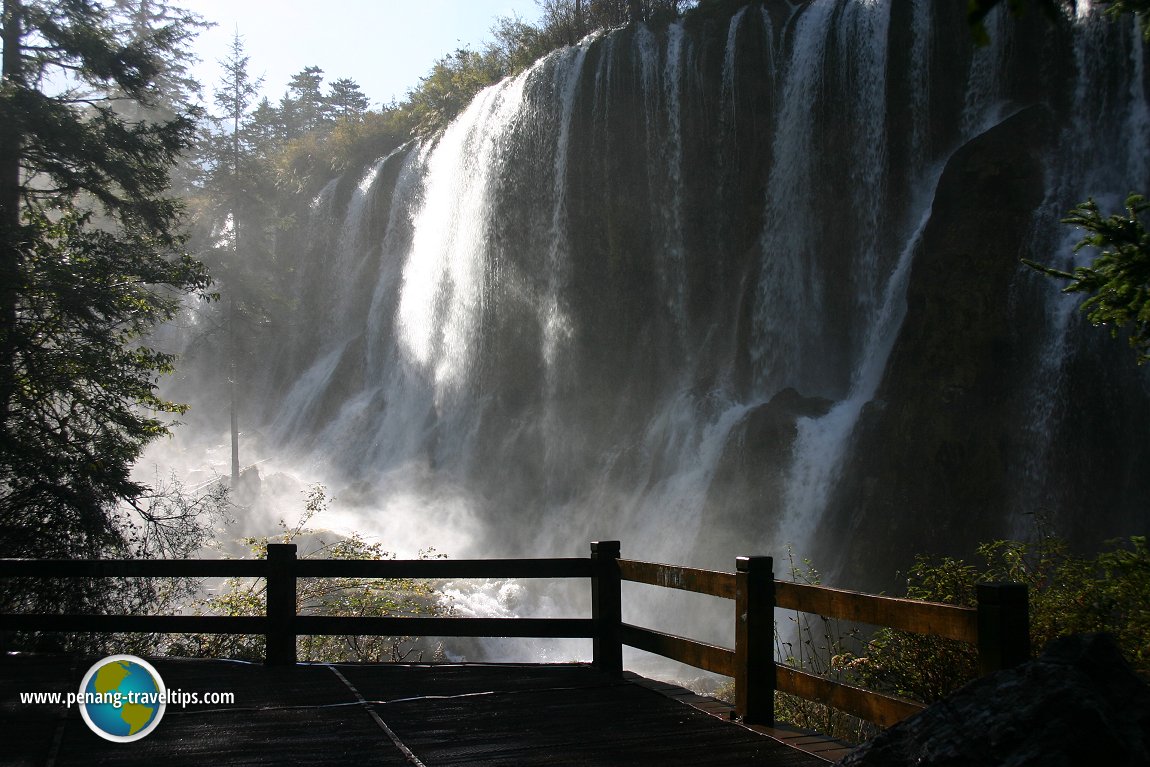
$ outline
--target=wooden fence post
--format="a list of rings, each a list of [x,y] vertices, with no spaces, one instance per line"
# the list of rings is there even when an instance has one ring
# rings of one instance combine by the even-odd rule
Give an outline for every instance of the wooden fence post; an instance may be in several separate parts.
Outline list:
[[[1021,664],[1030,659],[1030,647],[1027,588],[1024,584],[1010,583],[976,584],[979,666],[982,675]]]
[[[772,558],[763,556],[745,557],[739,556],[736,561],[736,597],[735,682],[736,714],[744,723],[774,725],[774,694],[776,687],[776,676],[773,641],[775,594]]]
[[[618,562],[621,550],[620,541],[595,541],[591,543],[592,577],[592,616],[595,626],[595,635],[593,641],[593,663],[596,668],[617,675],[622,674],[621,607],[621,580]]]
[[[267,621],[265,664],[271,666],[293,665],[297,662],[295,625],[297,584],[294,566],[296,559],[296,544],[268,544],[267,549],[266,609]]]

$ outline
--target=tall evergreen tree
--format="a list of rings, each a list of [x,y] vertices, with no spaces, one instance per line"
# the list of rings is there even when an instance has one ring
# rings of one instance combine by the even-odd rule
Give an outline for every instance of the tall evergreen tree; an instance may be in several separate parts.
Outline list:
[[[344,118],[355,118],[360,117],[368,110],[369,100],[355,80],[348,78],[341,78],[332,82],[329,86],[326,102],[328,107],[335,117]]]
[[[201,93],[200,83],[191,75],[191,66],[194,60],[188,49],[200,30],[213,26],[194,13],[174,5],[167,0],[113,0],[113,21],[118,27],[117,31],[128,39],[144,40],[154,35],[156,30],[168,30],[164,33],[170,36],[169,44],[174,55],[164,57],[153,78],[151,89],[154,95],[147,107],[137,101],[129,100],[124,106],[133,110],[152,109],[164,112],[162,116],[168,119],[179,114],[186,104],[196,103]]]
[[[216,136],[216,181],[213,192],[226,213],[226,236],[218,243],[224,249],[225,279],[228,384],[230,403],[231,463],[232,486],[237,488],[240,474],[239,451],[239,416],[238,385],[239,333],[238,329],[240,308],[237,294],[243,281],[242,276],[245,251],[248,241],[249,210],[259,195],[252,195],[251,183],[255,174],[247,172],[253,147],[248,128],[250,109],[259,91],[261,80],[251,78],[248,67],[249,59],[244,50],[242,39],[237,30],[227,57],[220,62],[225,75],[214,93],[214,101],[220,112],[218,119],[225,132]]]
[[[193,139],[195,113],[185,103],[171,102],[167,118],[148,117],[161,98],[156,83],[177,56],[186,37],[188,20],[151,20],[134,28],[114,7],[91,0],[3,0],[0,105],[0,556],[75,556],[130,549],[132,532],[116,510],[117,503],[139,499],[145,488],[130,478],[131,467],[148,441],[166,432],[163,414],[182,410],[156,393],[158,377],[171,369],[172,358],[142,345],[148,331],[177,312],[181,295],[207,288],[204,267],[182,252],[179,204],[167,194],[170,170]]]
[[[323,70],[317,66],[309,66],[291,77],[288,87],[288,93],[282,101],[281,110],[289,138],[295,138],[316,130],[330,122],[330,114],[328,104],[322,92]]]

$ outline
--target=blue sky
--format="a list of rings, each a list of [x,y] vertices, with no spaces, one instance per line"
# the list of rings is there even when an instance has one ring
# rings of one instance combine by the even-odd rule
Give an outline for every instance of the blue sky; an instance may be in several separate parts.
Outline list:
[[[323,69],[326,83],[345,76],[357,81],[374,106],[401,99],[430,69],[435,60],[463,45],[476,48],[491,37],[489,31],[496,17],[515,13],[525,21],[535,22],[539,15],[535,0],[281,0],[179,0],[178,5],[198,13],[218,26],[202,32],[193,49],[202,60],[196,71],[208,95],[220,76],[217,62],[226,55],[233,33],[238,29],[250,59],[250,73],[264,76],[263,91],[274,103],[284,94],[289,77],[306,66],[316,65]]]

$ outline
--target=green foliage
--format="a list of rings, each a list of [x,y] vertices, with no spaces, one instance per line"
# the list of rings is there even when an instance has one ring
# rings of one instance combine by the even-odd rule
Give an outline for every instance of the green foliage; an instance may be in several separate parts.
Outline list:
[[[1074,208],[1063,222],[1082,228],[1087,233],[1075,247],[1075,252],[1089,247],[1100,251],[1091,264],[1067,272],[1040,265],[1028,260],[1023,262],[1048,275],[1071,281],[1062,291],[1066,293],[1084,292],[1089,295],[1080,308],[1094,325],[1109,327],[1112,337],[1118,337],[1120,331],[1129,328],[1128,344],[1134,349],[1139,366],[1150,360],[1150,237],[1141,218],[1150,208],[1150,202],[1140,195],[1132,194],[1126,199],[1124,213],[1104,216],[1092,198]]]
[[[224,76],[212,91],[217,112],[208,122],[198,146],[199,176],[195,203],[198,221],[192,241],[218,282],[222,300],[214,309],[200,313],[202,334],[194,343],[214,349],[213,359],[225,361],[220,377],[226,377],[231,388],[228,399],[238,427],[239,388],[246,374],[241,364],[247,357],[245,345],[260,343],[259,332],[267,323],[282,294],[276,287],[282,272],[275,260],[275,240],[279,221],[277,191],[269,153],[284,139],[283,126],[268,124],[279,115],[265,100],[252,110],[261,80],[251,76],[241,36],[235,34],[226,58],[220,62]],[[238,451],[233,473],[238,478]],[[233,428],[233,439],[238,440],[238,428]]]
[[[414,115],[416,132],[422,135],[430,135],[441,130],[462,112],[480,90],[500,80],[509,73],[500,57],[490,52],[480,53],[463,48],[438,60],[430,73],[421,80],[420,87],[410,93],[406,107]]]
[[[1105,13],[1112,18],[1116,18],[1124,14],[1130,13],[1136,15],[1141,30],[1146,41],[1150,42],[1150,0],[1107,0]]]
[[[338,119],[327,134],[309,133],[284,145],[275,162],[280,187],[296,192],[314,191],[320,183],[333,175],[365,166],[409,140],[411,133],[410,115],[396,110],[386,110],[382,112],[370,112],[355,117]]]
[[[188,34],[189,15],[164,16],[162,3],[126,2],[114,6],[82,0],[65,3],[7,0],[3,16],[3,85],[0,91],[0,553],[5,556],[88,556],[131,549],[131,530],[115,511],[119,502],[139,500],[146,488],[130,479],[130,469],[145,444],[168,430],[162,416],[182,409],[156,395],[157,378],[171,370],[172,358],[143,345],[147,332],[176,312],[182,294],[204,290],[209,282],[203,267],[182,252],[180,205],[168,195],[171,169],[192,139],[196,111],[177,99],[161,99],[157,80],[175,72]]]
[[[1081,308],[1095,326],[1109,326],[1112,338],[1129,327],[1128,341],[1140,366],[1150,360],[1150,241],[1141,217],[1150,207],[1143,196],[1131,193],[1126,200],[1124,213],[1103,216],[1093,198],[1077,205],[1062,222],[1086,229],[1086,236],[1075,245],[1075,252],[1088,247],[1101,251],[1091,265],[1068,272],[1023,259],[1023,263],[1049,276],[1070,281],[1062,292],[1089,294]],[[968,20],[976,43],[983,46],[990,41],[983,22],[986,16],[1004,2],[1013,14],[1019,15],[1030,5],[1022,0],[967,0]],[[1106,15],[1113,21],[1132,13],[1136,18],[1146,42],[1150,42],[1150,0],[1103,0]],[[1064,18],[1063,4],[1058,0],[1032,0],[1049,18],[1056,20]]]
[[[367,111],[370,102],[357,83],[349,78],[341,78],[332,82],[329,87],[329,92],[326,98],[328,108],[334,118],[354,119],[361,116]]]
[[[839,658],[839,663],[850,668],[862,687],[923,702],[932,702],[950,694],[977,676],[978,661],[976,648],[963,642],[890,629],[880,629],[869,640],[862,656],[847,652]],[[975,601],[975,585],[981,575],[977,568],[957,559],[946,557],[935,560],[919,557],[907,576],[907,598],[973,607]]]
[[[1114,541],[1109,549],[1089,558],[1072,555],[1065,540],[1046,534],[1035,543],[997,541],[978,547],[982,565],[973,565],[954,558],[918,558],[907,578],[907,597],[968,606],[975,605],[975,585],[980,582],[1018,582],[1028,585],[1030,604],[1030,629],[1033,652],[1037,654],[1054,638],[1068,634],[1105,631],[1115,636],[1127,660],[1139,671],[1150,672],[1150,549],[1144,536]],[[876,632],[861,656],[844,656],[840,661],[850,666],[864,686],[929,703],[942,698],[977,677],[977,655],[974,647],[962,643],[887,629]]]
[[[488,51],[503,62],[503,67],[510,73],[518,73],[526,70],[536,61],[562,45],[574,43],[577,39],[574,33],[561,37],[562,31],[556,28],[529,24],[514,16],[506,16],[497,19],[491,29],[493,40],[488,46]]]
[[[541,17],[541,29],[548,35],[567,44],[571,44],[592,31],[616,27],[639,21],[657,22],[675,18],[688,8],[697,4],[693,1],[683,0],[537,0]]]
[[[603,0],[583,2],[572,0],[539,0],[541,21],[538,26],[527,24],[514,17],[499,18],[491,30],[495,40],[479,51],[460,49],[438,60],[431,71],[411,93],[402,108],[412,114],[416,133],[421,136],[429,136],[443,130],[470,102],[480,90],[507,77],[520,73],[551,51],[574,43],[591,32],[622,25],[637,20],[672,20],[695,3],[682,0]]]
[[[2,467],[4,520],[8,528],[7,551],[46,556],[52,546],[60,556],[69,544],[59,539],[64,531],[95,546],[115,544],[119,532],[104,510],[119,500],[137,498],[145,488],[129,478],[130,470],[146,443],[167,430],[156,414],[182,412],[183,408],[155,395],[156,377],[171,370],[172,357],[139,345],[141,339],[154,325],[171,317],[176,307],[170,297],[151,286],[199,280],[199,266],[187,258],[171,262],[157,255],[146,237],[125,241],[88,226],[90,215],[70,210],[54,221],[38,211],[27,214],[25,231],[31,235],[22,259],[24,269],[19,321],[10,336],[15,385],[8,402],[10,416],[4,432],[8,445]]]
[[[540,3],[540,23],[532,25],[512,16],[498,18],[491,30],[492,40],[476,50],[461,48],[440,58],[401,103],[393,103],[373,112],[355,80],[339,78],[323,89],[323,70],[309,65],[294,76],[277,107],[265,101],[251,113],[244,104],[240,138],[247,156],[262,169],[275,168],[275,174],[256,183],[254,173],[243,174],[254,181],[247,198],[270,200],[283,207],[278,191],[291,195],[316,192],[332,176],[364,166],[414,137],[427,138],[437,135],[463,111],[480,90],[523,71],[540,58],[561,46],[573,44],[588,33],[627,23],[634,16],[654,22],[668,21],[695,4],[687,0],[546,0]],[[204,143],[205,197],[218,198],[219,183],[209,179],[228,163],[221,163],[226,143],[236,137],[232,131],[215,131]],[[237,111],[219,102],[229,115]]]
[[[790,625],[781,633],[778,624],[775,631],[776,655],[788,667],[845,684],[852,684],[856,681],[853,668],[843,660],[851,655],[850,649],[860,646],[860,632],[856,627],[846,628],[840,621],[796,611],[786,619]],[[851,743],[859,743],[876,734],[877,728],[865,721],[819,702],[782,692],[775,692],[775,718],[803,729],[819,732]],[[788,547],[789,575],[791,582],[819,586],[822,577],[809,561],[804,559],[801,566],[796,563]],[[795,638],[791,640],[782,639],[784,635]]]
[[[452,612],[429,581],[404,578],[380,579],[328,578],[298,580],[296,609],[299,614],[366,617],[448,615]],[[293,527],[281,520],[279,524],[283,532],[277,535],[247,538],[242,542],[249,547],[252,558],[266,558],[268,543],[298,543],[300,558],[367,560],[394,559],[394,554],[384,551],[380,542],[369,542],[358,534],[332,539],[330,535],[307,528],[307,524],[327,507],[328,501],[322,486],[315,485],[308,491],[304,513]],[[358,636],[304,636],[297,639],[297,653],[300,660],[322,662],[398,662],[423,660],[426,650],[413,637],[362,635]],[[231,657],[250,660],[263,660],[265,637],[234,635],[191,635],[172,642],[168,649],[169,654],[202,657]],[[258,579],[229,579],[217,595],[200,600],[199,611],[230,616],[264,615],[266,582]],[[420,553],[420,559],[440,557],[432,549]]]
[[[105,553],[116,558],[184,558],[194,555],[212,536],[214,524],[227,519],[232,506],[227,485],[215,481],[206,487],[189,488],[173,476],[163,480],[159,475],[141,496],[121,504],[110,512],[122,534],[116,546]],[[199,578],[55,578],[6,579],[0,591],[0,613],[49,612],[126,615],[177,614],[201,591]],[[169,640],[165,635],[132,633],[69,633],[32,632],[8,636],[6,643],[9,648],[95,655],[117,653],[152,654],[161,650]]]
[[[322,93],[323,71],[319,66],[309,66],[291,77],[288,87],[288,93],[281,102],[281,111],[287,130],[287,136],[292,137],[318,129],[328,121],[329,107]]]
[[[1150,545],[1144,536],[1113,541],[1107,549],[1091,557],[1074,555],[1065,540],[1045,533],[1034,543],[1000,540],[978,547],[979,564],[950,557],[918,557],[907,575],[907,598],[974,607],[978,582],[1019,582],[1029,586],[1031,648],[1036,656],[1052,639],[1074,633],[1107,632],[1115,637],[1127,660],[1141,674],[1150,674]],[[838,621],[797,612],[783,624],[776,623],[776,657],[787,666],[831,680],[930,704],[958,690],[978,675],[977,648],[965,643],[890,629],[879,629],[865,639],[856,628],[844,629]],[[776,719],[850,742],[861,742],[877,732],[874,726],[822,704],[777,691],[775,701]],[[820,577],[807,560],[797,567],[789,551],[791,581],[816,585]],[[733,701],[733,682],[718,689],[716,696]]]
[[[1095,561],[1095,588],[1082,595],[1088,622],[1101,627],[1115,635],[1128,661],[1145,674],[1150,672],[1150,548],[1146,537],[1131,537],[1127,542],[1099,555]]]
[[[845,684],[857,684],[857,676],[850,662],[857,657],[853,652],[862,645],[860,631],[854,627],[845,627],[839,620],[795,611],[781,626],[776,618],[774,634],[776,659],[788,667]],[[803,729],[821,733],[848,743],[860,743],[877,734],[877,726],[825,704],[776,690],[774,701],[776,719]],[[819,585],[822,577],[809,560],[804,559],[801,564],[796,563],[792,549],[788,548],[788,576],[792,582],[808,585]],[[729,682],[716,689],[715,696],[732,703],[735,697],[734,682]]]

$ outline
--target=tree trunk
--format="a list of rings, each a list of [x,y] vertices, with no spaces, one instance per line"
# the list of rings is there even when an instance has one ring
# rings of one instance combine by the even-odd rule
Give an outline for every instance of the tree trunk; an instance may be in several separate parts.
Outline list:
[[[239,383],[236,378],[239,365],[236,337],[236,292],[235,285],[231,285],[228,309],[228,341],[229,367],[228,384],[231,396],[231,491],[235,494],[239,489],[239,399],[237,390]],[[243,112],[242,95],[237,81],[231,116],[231,210],[232,258],[239,269],[239,117]]]
[[[238,387],[237,374],[238,360],[235,312],[235,299],[233,294],[229,301],[229,382],[230,404],[231,458],[231,486],[233,494],[238,491],[240,472],[239,449]]]
[[[21,156],[23,141],[23,130],[18,96],[26,87],[22,57],[23,23],[24,10],[20,0],[3,0],[3,31],[2,86],[0,90],[0,435],[6,436],[8,417],[16,385],[15,352],[17,347],[16,328],[21,268]]]

